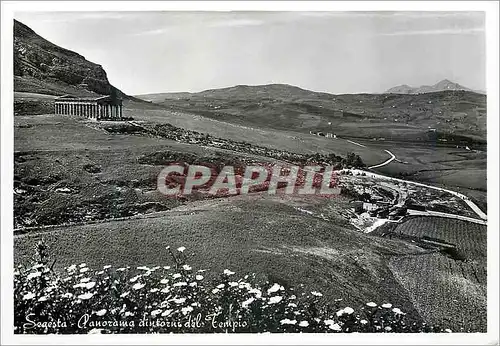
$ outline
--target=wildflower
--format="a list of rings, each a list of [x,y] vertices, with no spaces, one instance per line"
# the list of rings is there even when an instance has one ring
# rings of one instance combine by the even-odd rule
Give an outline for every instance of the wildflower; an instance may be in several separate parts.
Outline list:
[[[195,279],[199,281],[203,280],[204,277],[201,275],[197,275],[196,274]]]
[[[175,273],[173,276],[174,279],[180,278],[182,275],[178,273]]]
[[[186,264],[184,264],[183,267],[184,270],[189,271],[193,268],[192,267]]]
[[[392,329],[390,326],[386,326],[384,329],[387,331],[391,331]]]
[[[199,304],[195,302],[191,304],[191,306],[196,307],[200,305],[201,304]]]
[[[331,329],[335,331],[341,331],[341,328],[339,324],[335,323],[331,325],[330,324],[329,329]]]
[[[180,252],[181,252],[181,253],[185,251],[186,248],[182,246],[183,247],[180,247],[176,250]]]
[[[87,266],[86,263],[82,263],[78,266],[81,268],[83,268]]]
[[[106,270],[111,268],[111,265],[106,265],[102,268]]]
[[[307,327],[309,326],[309,322],[307,321],[301,321],[299,324],[300,327]]]
[[[185,282],[179,282],[177,283],[176,283],[172,286],[177,287],[185,286],[188,284]]]
[[[92,289],[96,284],[96,282],[88,282],[85,286],[88,290]]]
[[[329,320],[325,320],[324,323],[325,325],[329,325],[334,324],[334,321],[330,319]]]
[[[155,293],[159,291],[159,289],[157,288],[153,288],[149,291],[152,293]]]
[[[157,310],[153,310],[151,313],[151,316],[154,317],[159,314],[163,312],[162,311],[161,309],[155,309]]]
[[[350,314],[354,313],[354,309],[350,308],[352,307],[347,307],[345,308],[344,309],[344,313],[349,314]]]
[[[116,269],[116,271],[123,271],[127,270],[127,268],[123,267]]]
[[[229,282],[229,286],[234,287],[238,286],[240,284],[237,282]]]
[[[38,299],[39,302],[43,302],[48,300],[48,297],[47,296],[43,296]]]
[[[213,294],[215,294],[219,292],[220,290],[216,288],[215,287],[212,291]]]
[[[86,287],[86,284],[84,283],[79,283],[74,285],[73,284],[73,288],[81,288]]]
[[[372,307],[377,307],[377,304],[373,302],[370,302],[366,304],[367,306]]]
[[[165,278],[161,280],[160,283],[163,284],[168,284],[169,280]]]
[[[81,268],[79,271],[81,272],[79,273],[84,273],[88,271],[90,269],[86,267]]]
[[[281,319],[280,324],[284,325],[282,324],[291,325],[295,325],[297,321],[295,320],[291,320],[287,318],[282,320]]]
[[[41,276],[41,272],[33,272],[35,273],[30,273],[27,277],[28,280],[30,280],[34,278],[39,277]]]
[[[278,291],[279,291],[281,286],[280,285],[275,283],[272,287],[267,290],[268,295],[269,294],[274,293]]]
[[[107,310],[106,309],[102,309],[96,312],[97,317],[98,316],[102,316],[106,314]]]
[[[393,308],[392,310],[394,313],[400,315],[398,314],[403,314],[403,312],[398,308]]]
[[[360,323],[363,324],[363,325],[368,323],[368,321],[364,319],[360,320]]]
[[[336,313],[336,314],[338,317],[342,316],[345,312],[344,313],[344,309],[340,309],[342,310],[338,310]]]
[[[172,267],[168,266],[165,266],[163,268],[166,270],[168,270]]]
[[[282,299],[282,297],[280,296],[274,296],[269,298],[269,304],[279,303]]]
[[[188,284],[190,285],[188,286],[192,287],[196,287],[197,286],[197,282],[192,282]]]
[[[68,299],[73,297],[73,294],[69,292],[66,293],[61,296],[64,298],[68,298]]]
[[[225,287],[225,284],[220,284],[216,286],[216,288],[221,289]]]
[[[137,281],[141,276],[142,275],[138,275],[136,276],[131,278],[129,281],[133,283]]]
[[[135,284],[131,287],[135,290],[138,290],[143,288],[145,285],[146,284],[137,283]]]
[[[445,329],[445,332],[450,333],[452,333],[452,330],[450,329]]]
[[[385,304],[380,305],[384,308],[390,309],[392,306],[393,305],[389,303],[385,303]]]
[[[97,271],[97,275],[102,275],[106,272],[102,271],[99,271],[98,273]]]
[[[181,304],[185,302],[186,300],[186,298],[174,298],[173,301],[174,302],[177,304]]]
[[[297,307],[297,304],[293,303],[289,303],[288,306],[291,307]]]
[[[235,273],[227,269],[224,269],[223,274],[229,276],[235,274]]]
[[[248,293],[250,293],[255,294],[257,298],[259,298],[263,295],[262,294],[260,290],[256,288],[253,288],[249,290]]]
[[[149,270],[151,269],[146,266],[141,266],[137,267],[138,270],[151,271]]]
[[[252,297],[248,299],[243,302],[242,303],[242,307],[246,308],[247,307],[254,301],[255,301],[255,298]]]
[[[320,297],[323,296],[320,292],[313,291],[310,293],[314,296]]]
[[[123,298],[127,297],[130,293],[129,291],[126,292],[121,294],[120,297]]]
[[[161,315],[162,317],[166,317],[166,316],[170,315],[173,310],[172,309],[168,309],[164,311]]]
[[[181,312],[185,315],[193,311],[193,307],[189,306],[187,307],[183,307],[181,310]]]
[[[93,297],[94,293],[88,292],[89,293],[82,294],[77,297],[79,299],[83,300],[87,300]]]
[[[168,287],[166,287],[162,289],[161,292],[164,293],[168,293],[170,290],[170,288]]]
[[[134,316],[134,313],[128,311],[124,313],[124,315],[125,317]]]
[[[79,281],[82,283],[85,283],[90,281],[90,278],[83,278]]]
[[[75,271],[76,269],[76,265],[74,264],[72,265],[66,269],[68,270],[66,271],[72,272],[70,271]]]
[[[292,295],[288,298],[291,300],[292,300],[296,299],[296,296],[294,295]]]

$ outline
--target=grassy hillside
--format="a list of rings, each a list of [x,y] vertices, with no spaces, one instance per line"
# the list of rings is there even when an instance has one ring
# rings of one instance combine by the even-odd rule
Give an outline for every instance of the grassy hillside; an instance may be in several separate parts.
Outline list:
[[[310,91],[289,85],[273,84],[274,85],[250,86],[242,85],[228,88],[209,90],[198,93],[182,93],[141,95],[137,97],[160,104],[172,110],[187,111],[212,118],[240,124],[305,132],[311,131],[320,131],[365,138],[382,137],[387,140],[426,141],[437,141],[441,139],[451,142],[464,139],[456,136],[464,136],[483,143],[486,138],[486,96],[474,92],[458,90],[411,95],[395,94],[353,94],[335,95]],[[387,133],[389,127],[391,132]]]

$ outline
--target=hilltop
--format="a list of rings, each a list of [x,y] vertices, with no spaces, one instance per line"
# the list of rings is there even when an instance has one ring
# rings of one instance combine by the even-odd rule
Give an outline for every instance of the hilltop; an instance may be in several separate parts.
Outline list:
[[[440,81],[433,85],[423,85],[419,87],[412,87],[406,84],[400,85],[389,89],[384,93],[405,94],[411,94],[428,93],[453,90],[471,91],[475,91],[459,84],[451,81],[447,79],[443,79],[445,80]]]
[[[55,45],[37,34],[29,27],[14,19],[14,91],[41,94],[57,95],[70,94],[82,96],[109,95],[116,92],[119,96],[126,96],[122,91],[111,85],[102,66],[86,60],[82,55]]]

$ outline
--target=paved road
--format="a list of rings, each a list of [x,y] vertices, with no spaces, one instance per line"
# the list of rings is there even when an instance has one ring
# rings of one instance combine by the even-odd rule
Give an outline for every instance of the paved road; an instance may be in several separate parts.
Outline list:
[[[367,167],[370,169],[376,168],[384,166],[388,164],[394,160],[396,159],[395,155],[388,150],[384,150],[391,156],[391,158],[380,164],[378,164],[373,166]]]
[[[433,211],[426,211],[408,210],[408,214],[414,216],[412,215],[419,216],[433,216],[437,217],[450,218],[460,220],[467,221],[483,225],[487,225],[487,221],[481,219],[477,219],[459,215],[445,213]]]

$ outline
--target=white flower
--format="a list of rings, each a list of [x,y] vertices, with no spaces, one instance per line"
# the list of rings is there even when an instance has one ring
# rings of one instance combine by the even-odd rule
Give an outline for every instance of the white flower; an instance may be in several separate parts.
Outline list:
[[[168,287],[166,287],[162,289],[161,292],[164,293],[168,293],[170,290],[170,288]]]
[[[98,316],[102,316],[106,314],[107,310],[106,309],[102,309],[96,312],[97,317]]]
[[[141,283],[137,283],[135,284],[131,287],[135,290],[138,290],[143,288],[146,285]]]
[[[384,329],[387,331],[391,331],[392,329],[390,326],[386,326]]]
[[[177,287],[185,286],[188,284],[185,282],[179,282],[177,283],[176,283],[172,286]]]
[[[120,295],[121,298],[123,298],[127,297],[130,293],[129,291],[127,292],[126,292]]]
[[[246,308],[247,307],[254,301],[255,301],[255,298],[252,297],[242,302],[242,307]]]
[[[197,275],[196,274],[195,279],[199,281],[203,280],[204,277],[201,275]]]
[[[73,294],[68,292],[64,294],[61,296],[64,298],[72,298],[73,296]]]
[[[452,330],[450,329],[445,329],[445,332],[450,333],[452,333]]]
[[[334,324],[334,321],[330,319],[329,320],[325,320],[324,323],[325,325],[329,325]]]
[[[152,293],[155,293],[159,291],[159,289],[157,288],[153,288],[149,291]]]
[[[384,308],[390,309],[392,306],[393,305],[389,303],[385,303],[385,304],[380,305]]]
[[[97,275],[102,275],[106,272],[102,271],[99,271],[98,273],[97,271]]]
[[[331,329],[335,331],[341,331],[341,328],[339,324],[335,323],[331,325],[330,324],[329,329]]]
[[[182,275],[178,273],[175,273],[173,276],[174,279],[180,278]]]
[[[323,294],[319,292],[313,291],[310,293],[314,296],[320,297],[324,295]]]
[[[291,295],[289,298],[289,300],[293,300],[297,298],[296,297],[295,295]]]
[[[163,284],[168,284],[169,280],[165,278],[161,280],[160,283]]]
[[[83,268],[87,266],[86,263],[82,263],[78,266],[81,268]]]
[[[275,283],[272,287],[270,287],[267,291],[268,294],[274,293],[278,291],[279,291],[281,286],[280,285]]]
[[[393,308],[392,311],[397,314],[403,314],[403,312],[398,308]]]
[[[184,264],[183,267],[184,270],[189,271],[193,268],[192,267],[186,264]]]
[[[197,286],[197,282],[192,282],[188,284],[190,285],[188,286],[192,287],[196,287]]]
[[[43,296],[39,298],[38,301],[41,302],[49,300],[48,299],[48,297],[47,296]]]
[[[300,327],[307,327],[309,326],[309,322],[307,321],[301,321],[299,324]]]
[[[238,286],[240,284],[237,282],[229,282],[229,286],[234,287]]]
[[[166,270],[168,270],[172,267],[168,266],[165,266],[163,268]]]
[[[35,297],[35,294],[30,292],[28,293],[23,296],[23,300],[27,300],[32,299]]]
[[[289,303],[288,306],[291,307],[297,307],[297,304],[293,303]]]
[[[86,287],[86,284],[84,283],[79,283],[74,285],[73,284],[73,288],[81,288]]]
[[[352,307],[347,307],[345,308],[344,309],[344,313],[349,314],[350,314],[354,313],[354,309],[350,308]]]
[[[280,296],[274,296],[269,298],[269,304],[273,304],[278,303],[282,300],[282,297]]]
[[[372,307],[377,307],[377,304],[373,302],[370,302],[366,304],[367,306]]]
[[[163,312],[162,311],[161,309],[155,309],[157,310],[153,310],[151,313],[151,316],[154,317],[159,314]]]
[[[287,318],[282,320],[281,319],[280,324],[284,325],[282,324],[291,325],[295,325],[297,321],[295,320],[291,320]]]
[[[220,290],[216,288],[215,287],[212,291],[213,294],[215,294],[219,292]]]
[[[172,309],[168,309],[164,311],[161,315],[163,317],[170,315],[173,310]]]
[[[79,299],[83,300],[87,300],[93,297],[94,293],[88,292],[89,293],[82,294],[77,297]]]
[[[123,267],[121,268],[116,269],[116,271],[124,271],[128,269]]]
[[[142,275],[138,275],[136,276],[131,278],[129,281],[133,283],[137,281],[141,276]]]
[[[150,271],[151,269],[146,266],[140,266],[136,268],[139,270]]]
[[[41,272],[33,272],[35,273],[30,273],[27,277],[28,280],[30,280],[34,278],[39,277],[41,276]]]
[[[189,306],[187,307],[183,307],[181,310],[181,312],[185,315],[193,311],[193,307]]]
[[[229,276],[235,274],[235,273],[227,269],[224,269],[223,274]]]
[[[183,252],[187,249],[186,248],[182,246],[183,247],[180,247],[176,250],[182,253]]]
[[[79,281],[82,283],[85,283],[90,281],[90,278],[83,278]]]
[[[125,317],[134,316],[134,313],[128,311],[124,313],[124,315]]]
[[[96,285],[96,282],[88,282],[85,286],[86,288],[90,290],[91,289]]]
[[[110,269],[111,267],[111,265],[106,265],[102,268],[104,269],[107,270],[105,269]]]
[[[72,271],[76,270],[76,265],[74,264],[72,265],[66,269],[68,270],[66,271]]]
[[[172,299],[173,302],[177,304],[181,304],[185,302],[186,300],[186,298],[176,298]]]
[[[248,291],[248,293],[256,294],[254,295],[258,298],[260,298],[262,296],[262,292],[258,289],[257,288],[253,288]]]
[[[84,273],[88,271],[90,269],[86,267],[81,268],[79,271],[81,272],[79,273]]]
[[[222,283],[222,284],[217,285],[216,288],[221,289],[225,287],[225,284]]]
[[[359,321],[361,322],[359,323],[363,324],[367,324],[369,322],[367,320],[363,319]]]

